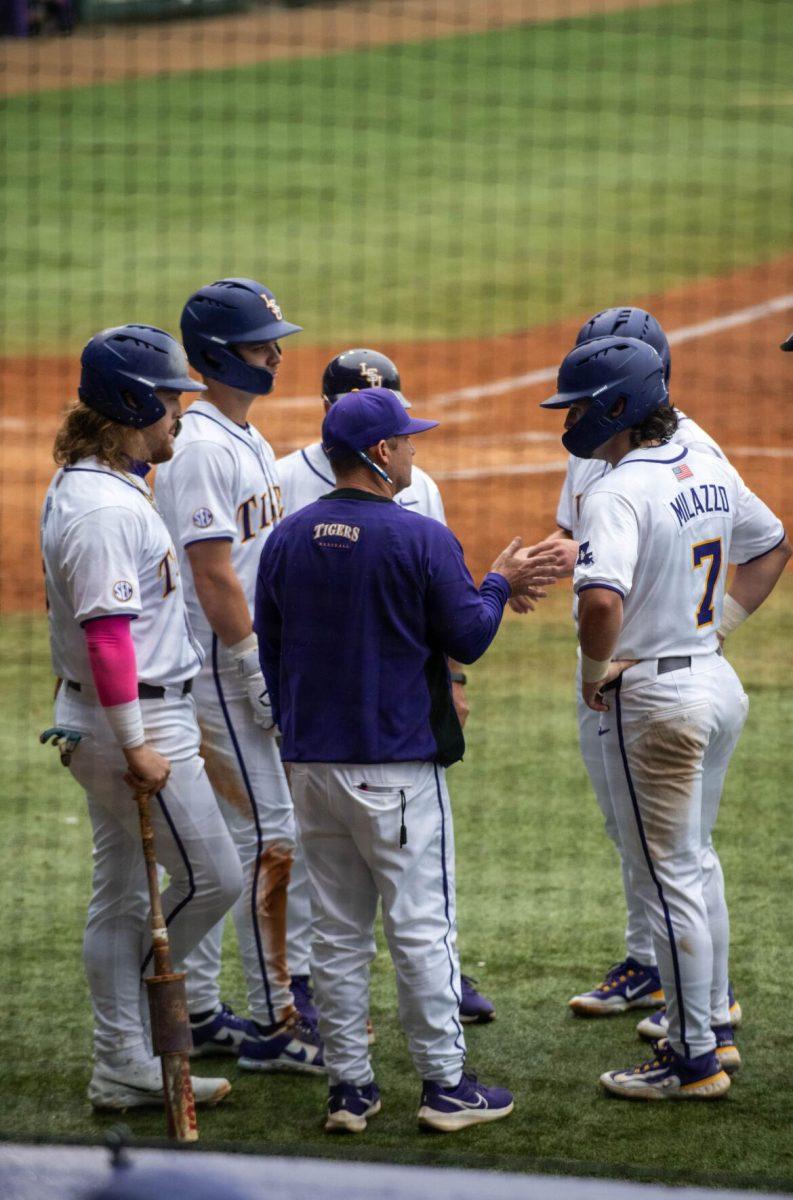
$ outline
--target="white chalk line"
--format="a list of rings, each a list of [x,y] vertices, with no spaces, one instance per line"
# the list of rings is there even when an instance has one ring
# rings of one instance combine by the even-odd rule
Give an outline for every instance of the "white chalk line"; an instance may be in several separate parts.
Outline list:
[[[761,320],[768,316],[793,309],[793,292],[745,308],[671,331],[668,335],[669,344],[673,345],[722,332]],[[522,374],[434,395],[426,401],[428,409],[443,408],[474,400],[501,395],[538,384],[555,380],[558,367],[546,367]],[[305,408],[316,405],[319,411],[321,401],[318,396],[284,397],[277,401],[279,411]],[[17,417],[0,417],[0,428],[9,432],[31,432],[41,425],[35,421],[28,423]]]

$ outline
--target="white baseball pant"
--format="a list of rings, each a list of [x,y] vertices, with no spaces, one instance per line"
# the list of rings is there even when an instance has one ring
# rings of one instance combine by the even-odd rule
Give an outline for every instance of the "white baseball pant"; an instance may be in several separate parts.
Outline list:
[[[722,656],[715,654],[691,658],[691,665],[659,675],[656,660],[642,662],[624,672],[618,688],[605,694],[611,709],[600,715],[601,744],[621,842],[629,859],[631,875],[647,907],[667,1006],[670,1042],[677,1052],[691,1058],[714,1049],[715,1041],[711,1026],[729,1022],[728,985],[729,925],[722,870],[712,839],[726,772],[748,712],[748,700],[732,667]]]
[[[245,973],[251,1017],[267,1026],[286,1017],[293,1005],[287,949],[287,899],[296,837],[293,807],[275,737],[255,723],[251,706],[233,666],[219,665],[216,654],[210,656],[195,681],[194,689],[206,768],[224,818],[239,853],[244,875],[244,889],[232,912]],[[186,960],[188,1005],[192,1013],[212,1011],[220,1001],[220,976],[223,921],[192,952]],[[304,875],[302,902],[310,906]],[[310,919],[303,927],[303,936],[310,934]],[[308,959],[308,945],[302,957]]]
[[[456,933],[453,824],[444,771],[430,762],[410,762],[379,765],[316,763],[292,765],[290,779],[299,829],[315,903],[313,976],[330,1082],[368,1083],[372,1078],[366,1030],[369,1007],[369,966],[375,954],[374,923],[379,898],[382,902],[383,926],[396,973],[400,1019],[415,1068],[421,1078],[457,1085],[462,1071],[466,1048],[458,1013],[461,995]]]
[[[59,690],[55,711],[56,723],[84,734],[69,764],[71,773],[86,793],[93,832],[93,887],[84,939],[84,957],[93,1006],[95,1055],[102,1061],[132,1058],[149,1059],[150,1051],[141,1005],[142,974],[152,972],[148,893],[137,805],[124,779],[127,764],[91,688],[77,692],[63,684]],[[169,883],[161,898],[174,959],[182,958],[235,902],[243,884],[239,858],[219,811],[198,751],[199,737],[193,697],[181,695],[181,687],[169,690],[163,700],[141,700],[146,741],[171,761],[171,774],[165,787],[152,799],[151,810],[158,862],[168,871]]]
[[[627,915],[625,938],[627,955],[643,965],[656,965],[656,959],[651,927],[642,897],[633,882],[629,857],[621,844],[617,819],[608,784],[599,731],[599,714],[586,706],[581,694],[581,670],[579,661],[576,677],[576,699],[580,750],[600,809],[604,817],[605,831],[619,853]]]

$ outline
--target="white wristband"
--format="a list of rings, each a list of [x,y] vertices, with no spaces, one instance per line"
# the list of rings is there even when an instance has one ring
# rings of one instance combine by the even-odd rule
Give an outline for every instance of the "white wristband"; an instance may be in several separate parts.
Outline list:
[[[104,711],[113,733],[122,748],[126,749],[139,747],[144,744],[145,738],[141,707],[138,699],[119,705],[105,707]]]
[[[743,623],[751,615],[730,595],[725,593],[722,617],[718,633],[725,638]]]
[[[606,676],[611,663],[610,659],[601,661],[592,659],[582,652],[581,657],[581,662],[582,680],[586,683],[598,682]]]

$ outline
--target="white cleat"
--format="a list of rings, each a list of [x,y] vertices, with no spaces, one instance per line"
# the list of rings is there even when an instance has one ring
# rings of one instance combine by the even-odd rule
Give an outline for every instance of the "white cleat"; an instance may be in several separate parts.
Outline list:
[[[95,1110],[120,1111],[140,1107],[161,1107],[164,1103],[161,1068],[158,1059],[150,1063],[129,1063],[120,1068],[112,1068],[99,1062],[95,1065],[87,1092],[88,1098]],[[196,1104],[215,1105],[224,1099],[231,1091],[231,1084],[225,1078],[209,1078],[190,1076]]]

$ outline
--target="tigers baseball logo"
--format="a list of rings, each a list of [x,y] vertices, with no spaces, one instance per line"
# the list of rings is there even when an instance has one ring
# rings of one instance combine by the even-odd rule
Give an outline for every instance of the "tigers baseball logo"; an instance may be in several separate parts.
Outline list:
[[[112,590],[113,595],[116,600],[121,602],[125,602],[131,599],[134,589],[130,582],[123,580],[119,580],[114,583]]]
[[[213,513],[207,507],[201,507],[194,512],[192,519],[194,525],[198,528],[205,529],[211,526],[214,520]]]
[[[368,366],[362,362],[359,368],[360,373],[368,382],[370,387],[381,387],[383,383],[383,378],[382,373],[372,366]]]
[[[260,293],[261,297],[265,304],[278,321],[283,320],[282,311],[274,297],[269,296],[265,293]]]

